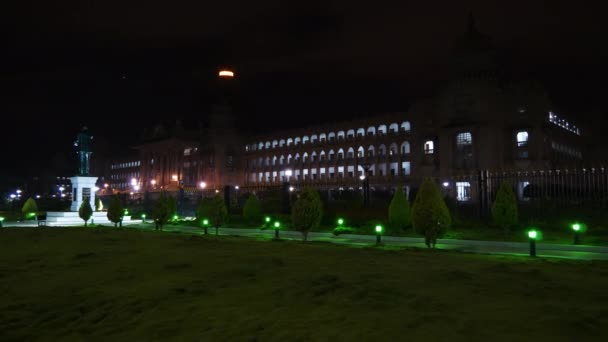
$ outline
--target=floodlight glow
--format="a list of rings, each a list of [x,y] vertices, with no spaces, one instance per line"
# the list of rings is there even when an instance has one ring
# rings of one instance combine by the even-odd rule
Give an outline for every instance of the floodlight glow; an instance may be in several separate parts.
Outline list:
[[[229,70],[220,70],[218,74],[220,78],[221,77],[230,77],[230,78],[234,77],[234,72],[233,72]]]
[[[292,186],[290,186],[289,189],[290,192],[292,192],[296,189]]]
[[[132,188],[136,191],[139,191],[140,190],[140,186],[138,185],[136,185]]]
[[[201,182],[200,181],[199,186],[201,189],[205,189],[206,188],[206,184],[205,182]]]
[[[337,221],[338,225],[342,226],[344,224],[344,220],[341,218],[340,217]]]
[[[22,192],[22,191],[18,189],[19,190],[16,190],[17,195],[18,194],[21,194]]]
[[[129,215],[129,213],[128,209],[124,209],[124,215]]]
[[[156,185],[156,179],[155,181],[154,179],[150,181],[151,185],[154,185],[152,186]]]
[[[61,197],[66,197],[66,194],[61,194]]]
[[[144,219],[146,218],[146,214],[142,214],[141,216],[143,220]]]
[[[531,239],[536,239],[538,236],[538,232],[534,230],[530,230],[528,233],[528,237]]]
[[[276,221],[274,224],[275,229],[276,228],[280,228],[280,222]]]
[[[576,232],[580,231],[581,229],[581,225],[578,223],[576,223],[572,225],[572,229]]]
[[[381,225],[377,225],[375,228],[376,233],[381,233],[383,231],[383,227]]]
[[[108,182],[107,184],[106,182],[104,185],[104,189],[105,187],[107,189],[109,186]]]
[[[14,194],[10,194],[9,198],[10,197],[12,199],[16,198],[17,196]]]
[[[2,222],[6,219],[4,217],[0,217],[0,222]]]
[[[239,190],[239,186],[237,184],[235,187],[235,190]]]
[[[209,224],[209,220],[208,219],[204,219],[203,221],[203,225],[207,226]]]
[[[174,181],[178,181],[178,175],[172,175],[172,180]]]
[[[42,197],[40,195],[36,195],[37,200],[38,199]]]
[[[131,185],[136,185],[137,184],[137,180],[134,178],[132,178],[131,181]]]

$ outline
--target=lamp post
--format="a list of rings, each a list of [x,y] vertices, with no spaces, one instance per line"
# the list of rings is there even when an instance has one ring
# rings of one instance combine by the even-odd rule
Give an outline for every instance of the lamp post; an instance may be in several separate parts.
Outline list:
[[[582,225],[579,223],[575,223],[571,226],[574,233],[574,239],[573,243],[576,245],[580,244],[580,234],[582,231]]]
[[[145,218],[146,220],[146,214],[142,214],[141,216],[142,220],[142,223],[146,223]]]
[[[536,230],[532,229],[533,230],[528,231],[528,236],[530,245],[529,252],[530,256],[532,257],[536,257],[536,240],[538,239],[539,235],[539,234]]]
[[[0,217],[0,228],[4,227],[3,226],[3,221],[6,219],[4,217]]]
[[[206,182],[203,181],[199,183],[199,187],[201,190],[201,201],[204,197],[204,189],[205,189],[207,185],[206,186]]]
[[[266,216],[264,219],[264,228],[268,228],[270,226],[271,218],[270,216]]]
[[[275,239],[279,239],[279,235],[280,223],[279,221],[275,221],[274,224],[275,235],[274,237]]]
[[[207,219],[203,219],[202,222],[204,230],[204,234],[207,235],[208,233],[209,220]]]
[[[380,245],[381,243],[381,236],[383,232],[383,227],[382,225],[378,225],[375,227],[376,239],[376,245]]]

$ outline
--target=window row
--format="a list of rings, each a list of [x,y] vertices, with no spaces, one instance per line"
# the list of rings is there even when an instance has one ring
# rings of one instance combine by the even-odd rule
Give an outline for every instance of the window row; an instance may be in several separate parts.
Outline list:
[[[249,173],[249,183],[280,182],[315,180],[355,179],[361,180],[365,176],[369,177],[378,176],[407,176],[411,174],[411,164],[408,160],[400,163],[376,164],[371,165],[366,174],[361,166],[357,167],[353,165],[323,168],[299,169],[267,172]]]
[[[318,153],[314,151],[310,153],[304,152],[303,154],[297,153],[294,155],[290,154],[263,158],[263,157],[251,160],[250,166],[254,166],[288,165],[292,163],[306,162],[329,161],[349,159],[358,158],[381,156],[405,155],[410,154],[410,146],[409,142],[404,142],[399,145],[395,143],[389,145],[388,149],[382,143],[377,149],[372,145],[365,149],[362,145],[356,150],[352,147],[345,149],[341,148],[335,151],[331,148],[327,153],[323,150]]]
[[[251,144],[246,146],[246,151],[250,151],[279,148],[292,146],[296,146],[309,143],[341,141],[347,139],[351,139],[358,137],[381,135],[385,135],[388,133],[409,132],[411,129],[411,125],[409,121],[405,121],[400,124],[394,123],[387,125],[381,125],[376,128],[375,126],[371,126],[366,129],[365,128],[351,129],[344,131],[326,133],[314,134],[310,136],[306,135],[301,137],[290,138],[263,142]]]
[[[112,164],[111,167],[112,170],[117,169],[127,168],[134,167],[139,167],[140,165],[140,161],[134,161],[130,162],[126,162],[122,163]]]

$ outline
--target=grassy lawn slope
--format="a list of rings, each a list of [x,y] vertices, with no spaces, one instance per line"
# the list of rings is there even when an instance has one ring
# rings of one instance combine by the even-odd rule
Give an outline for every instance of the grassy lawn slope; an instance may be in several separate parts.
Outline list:
[[[33,229],[0,229],[0,340],[95,340],[112,341],[182,340],[301,341],[311,340],[442,341],[520,341],[527,340],[578,341],[601,340],[608,336],[608,263],[470,255],[442,251],[360,248],[314,243],[259,241],[249,239],[106,229]]]

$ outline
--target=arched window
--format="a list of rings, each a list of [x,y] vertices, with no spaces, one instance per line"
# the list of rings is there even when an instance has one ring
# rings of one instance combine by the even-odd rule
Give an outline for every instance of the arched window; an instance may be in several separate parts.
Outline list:
[[[378,149],[378,155],[381,156],[385,156],[386,154],[386,148],[384,144],[381,144]]]
[[[339,160],[343,160],[344,158],[344,151],[341,147],[338,151],[337,155],[338,159]]]
[[[258,150],[262,150],[264,148],[264,144],[263,142],[259,142],[258,146]]]
[[[321,133],[319,136],[319,142],[323,143],[324,142],[327,140],[327,137],[325,133]]]
[[[530,134],[526,131],[518,131],[516,135],[517,146],[519,147],[523,147],[528,145],[529,135]]]
[[[409,142],[406,141],[402,143],[401,146],[400,150],[402,155],[405,155],[410,153],[410,146]]]
[[[434,141],[430,140],[429,140],[424,143],[424,153],[427,154],[434,154]]]
[[[347,138],[350,139],[354,138],[355,136],[355,131],[353,129],[349,129],[346,134]]]
[[[398,148],[396,143],[392,143],[389,147],[389,155],[392,156],[393,156],[397,155],[398,151]]]
[[[272,164],[274,167],[277,163],[277,157],[275,156],[273,156],[272,163]]]
[[[293,140],[292,138],[288,138],[286,142],[287,147],[288,146],[291,146],[293,144]]]
[[[347,153],[347,158],[350,159],[354,158],[354,149],[351,147],[349,147]]]
[[[276,148],[278,145],[278,141],[276,140],[274,140],[272,144],[272,148]]]
[[[359,128],[356,133],[357,137],[364,137],[365,135],[365,129],[363,128]]]
[[[368,148],[368,155],[369,157],[373,157],[375,154],[375,149],[373,145],[370,145]]]
[[[360,146],[357,151],[357,157],[361,158],[365,156],[365,149],[361,146]]]
[[[308,153],[306,152],[304,152],[302,156],[302,162],[306,163],[308,160]]]
[[[265,148],[268,149],[271,147],[271,142],[269,141],[267,141],[265,145]]]
[[[287,164],[291,164],[292,160],[292,156],[290,153],[287,158]]]
[[[336,134],[333,132],[328,133],[328,137],[327,135],[329,141],[331,142],[335,141],[336,137]]]
[[[472,134],[469,132],[463,132],[456,135],[456,145],[459,147],[468,146],[472,145]]]
[[[310,139],[310,143],[314,144],[315,143],[317,142],[318,138],[319,137],[315,134],[313,135],[312,135]]]
[[[387,131],[387,126],[385,125],[381,125],[378,127],[378,131],[377,131],[379,135],[386,135]]]
[[[400,127],[402,132],[409,132],[411,129],[411,125],[409,121],[406,121],[402,122]]]
[[[281,155],[279,159],[279,164],[282,165],[284,164],[284,159],[285,159],[283,155]]]
[[[298,146],[299,145],[301,141],[300,137],[296,137],[295,139],[294,137],[294,146]]]
[[[307,136],[303,136],[302,139],[302,143],[303,145],[309,142],[309,137]]]
[[[296,163],[300,162],[300,154],[298,153],[297,152],[294,158],[294,160]]]
[[[391,123],[389,127],[389,131],[392,133],[398,133],[399,129],[399,125],[396,123]]]
[[[279,142],[279,147],[284,147],[285,145],[285,140],[283,139],[282,138]]]
[[[371,126],[369,127],[368,127],[367,131],[367,135],[370,136],[374,136],[376,132],[376,128],[372,126]]]
[[[263,159],[264,158],[260,157],[258,159],[258,164],[261,168],[264,164],[263,163]]]
[[[319,155],[319,159],[320,161],[324,161],[326,159],[326,155],[325,151],[322,150]]]
[[[270,166],[270,157],[266,157],[266,163],[265,161],[266,166]]]
[[[334,154],[335,154],[333,149],[331,149],[328,153],[328,160],[330,161],[334,159]]]
[[[311,162],[315,162],[316,160],[317,155],[315,151],[314,150],[311,154]]]
[[[338,141],[346,139],[345,138],[345,133],[344,131],[340,131],[337,133],[337,137]]]

